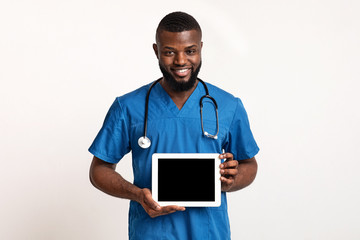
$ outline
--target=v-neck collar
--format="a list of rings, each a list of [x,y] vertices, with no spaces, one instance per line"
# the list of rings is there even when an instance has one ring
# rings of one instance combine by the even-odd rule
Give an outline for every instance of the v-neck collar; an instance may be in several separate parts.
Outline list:
[[[199,85],[203,85],[199,82],[194,90],[184,104],[181,109],[178,109],[178,108],[170,96],[161,85],[160,83],[157,83],[154,87],[155,92],[160,96],[160,100],[164,103],[165,107],[176,116],[180,116],[190,108],[190,109],[194,107],[194,104],[198,104],[199,97],[200,93]]]

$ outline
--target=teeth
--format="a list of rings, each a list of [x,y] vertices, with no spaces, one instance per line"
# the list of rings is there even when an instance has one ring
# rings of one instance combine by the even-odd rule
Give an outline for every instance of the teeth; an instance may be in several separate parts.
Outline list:
[[[182,73],[188,71],[188,69],[183,69],[182,70],[178,70],[176,71]]]

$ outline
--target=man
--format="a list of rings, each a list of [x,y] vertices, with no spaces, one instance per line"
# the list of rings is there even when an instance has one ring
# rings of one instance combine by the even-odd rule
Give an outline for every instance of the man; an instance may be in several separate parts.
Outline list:
[[[104,192],[116,197],[130,199],[129,222],[129,239],[230,239],[230,230],[227,209],[226,192],[236,191],[247,186],[254,180],[257,170],[257,165],[255,157],[259,149],[252,135],[246,113],[241,101],[230,94],[210,84],[206,84],[210,94],[217,102],[219,113],[219,132],[216,139],[206,137],[202,130],[202,126],[212,134],[216,134],[216,118],[212,104],[207,103],[207,107],[203,111],[203,122],[201,122],[199,100],[205,93],[205,86],[199,82],[197,76],[201,66],[202,34],[200,26],[192,16],[182,12],[173,12],[164,17],[159,24],[156,34],[156,43],[152,46],[159,61],[160,69],[163,74],[162,79],[152,88],[148,103],[148,122],[147,135],[152,142],[149,148],[145,149],[141,148],[138,143],[139,136],[143,136],[145,104],[146,95],[150,87],[149,84],[123,96],[116,98],[107,115],[101,129],[89,150],[94,156],[90,169],[90,178],[93,185]],[[151,157],[153,153],[221,153],[220,158],[225,160],[219,167],[221,178],[222,198],[220,207],[205,207],[159,206],[151,197]],[[127,181],[119,174],[115,170],[116,165],[122,157],[132,150],[134,180],[133,184]],[[197,176],[187,176],[196,181]]]

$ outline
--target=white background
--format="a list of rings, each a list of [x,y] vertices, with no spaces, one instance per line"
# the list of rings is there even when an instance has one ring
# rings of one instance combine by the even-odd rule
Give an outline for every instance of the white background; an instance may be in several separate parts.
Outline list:
[[[45,240],[82,239],[127,239],[127,210],[129,202],[106,195],[92,187],[88,179],[88,169],[92,156],[87,150],[99,129],[107,111],[114,98],[152,81],[161,76],[152,47],[156,27],[161,18],[171,11],[182,10],[196,17],[203,29],[203,66],[199,77],[226,90],[242,99],[248,112],[252,129],[261,150],[258,155],[259,169],[256,181],[247,189],[229,194],[229,210],[233,239],[261,240],[266,239],[302,240],[307,239],[360,239],[359,147],[360,121],[359,107],[360,45],[360,4],[357,0],[249,1],[172,1],[70,0],[57,1],[37,0],[27,1],[16,0],[0,2],[0,149],[1,162],[0,173],[0,239],[20,240],[25,239]],[[131,181],[131,156],[127,155],[118,166],[118,171]]]

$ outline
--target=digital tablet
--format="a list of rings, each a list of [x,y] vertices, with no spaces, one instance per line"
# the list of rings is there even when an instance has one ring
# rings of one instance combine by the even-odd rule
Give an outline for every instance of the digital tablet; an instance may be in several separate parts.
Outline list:
[[[217,207],[221,205],[221,192],[220,171],[219,167],[221,160],[218,153],[205,154],[203,153],[199,154],[161,153],[155,153],[152,157],[152,197],[160,206],[173,205],[188,207]]]

